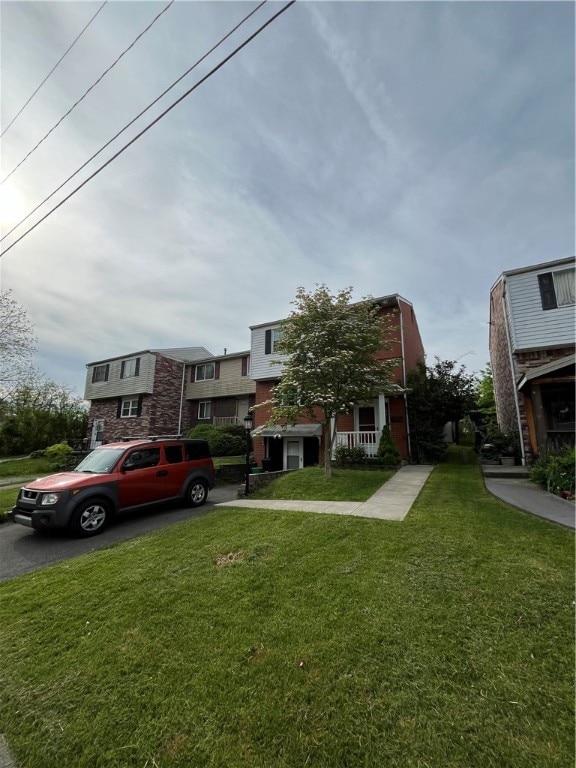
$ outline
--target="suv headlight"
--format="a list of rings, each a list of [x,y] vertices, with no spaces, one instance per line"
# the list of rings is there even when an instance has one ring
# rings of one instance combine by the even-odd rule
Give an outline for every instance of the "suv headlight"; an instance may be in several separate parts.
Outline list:
[[[47,493],[42,496],[41,505],[51,505],[56,504],[60,497],[60,494],[56,493]]]

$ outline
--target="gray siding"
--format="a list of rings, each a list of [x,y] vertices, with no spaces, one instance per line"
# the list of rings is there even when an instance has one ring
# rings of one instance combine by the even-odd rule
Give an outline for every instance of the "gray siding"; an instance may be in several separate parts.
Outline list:
[[[254,394],[256,386],[250,375],[242,376],[242,356],[226,359],[218,358],[220,366],[219,378],[205,381],[195,382],[190,382],[190,367],[187,368],[187,381],[185,399],[208,399],[220,397]]]
[[[575,309],[574,305],[547,310],[542,309],[538,279],[538,275],[552,271],[561,271],[567,268],[565,265],[559,269],[542,268],[533,272],[526,272],[507,276],[506,307],[511,336],[513,351],[541,348],[559,347],[574,344],[574,331]]]
[[[251,332],[250,377],[254,380],[267,380],[281,377],[283,365],[273,365],[271,360],[286,360],[286,356],[274,354],[265,354],[265,332],[270,329],[278,327],[278,324],[271,324],[268,326],[261,326],[253,328]]]
[[[135,394],[152,394],[154,386],[156,355],[147,352],[93,364],[87,367],[86,384],[84,398],[88,400],[93,400],[124,396]],[[122,361],[131,359],[140,357],[139,376],[121,379]],[[93,368],[106,364],[110,365],[108,381],[92,383]]]

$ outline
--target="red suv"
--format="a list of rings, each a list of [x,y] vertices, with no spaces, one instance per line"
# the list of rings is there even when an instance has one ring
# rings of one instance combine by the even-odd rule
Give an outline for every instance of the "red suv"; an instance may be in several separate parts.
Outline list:
[[[69,528],[79,536],[90,536],[100,533],[114,514],[160,502],[179,500],[194,508],[205,503],[209,491],[214,485],[214,466],[206,440],[151,438],[104,445],[94,450],[72,471],[59,473],[31,482],[20,490],[16,504],[9,516],[14,522],[37,529]]]

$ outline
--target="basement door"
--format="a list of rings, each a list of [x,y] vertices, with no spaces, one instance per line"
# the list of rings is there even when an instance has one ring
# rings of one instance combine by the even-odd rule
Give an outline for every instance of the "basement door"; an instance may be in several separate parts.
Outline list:
[[[303,438],[284,438],[284,467],[287,469],[298,469],[303,467]]]

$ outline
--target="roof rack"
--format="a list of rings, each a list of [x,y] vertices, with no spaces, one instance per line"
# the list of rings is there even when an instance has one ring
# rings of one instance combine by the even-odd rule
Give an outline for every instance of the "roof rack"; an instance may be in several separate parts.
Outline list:
[[[180,434],[161,434],[159,435],[150,435],[149,434],[148,439],[154,441],[160,439],[182,439],[184,435]]]

